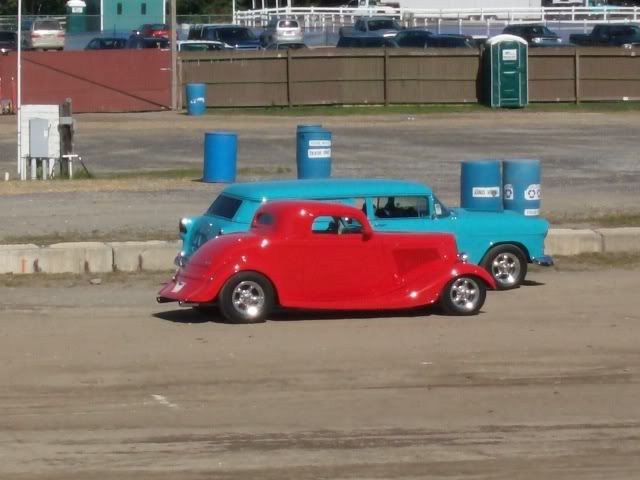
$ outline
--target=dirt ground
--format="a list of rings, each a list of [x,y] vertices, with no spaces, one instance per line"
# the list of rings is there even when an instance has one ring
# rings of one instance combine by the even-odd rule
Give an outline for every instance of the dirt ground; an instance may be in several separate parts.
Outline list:
[[[637,291],[640,269],[605,269],[597,271],[535,270],[527,286],[511,292],[491,292],[481,315],[472,318],[446,317],[435,311],[382,315],[280,313],[264,325],[228,326],[172,304],[157,305],[153,299],[162,276],[121,276],[97,286],[68,278],[55,281],[37,279],[30,285],[0,288],[0,477],[14,480],[133,479],[413,479],[422,478],[523,479],[636,479],[640,470],[640,355],[640,314],[630,306],[629,292]]]
[[[640,134],[640,112],[580,112],[488,111],[471,113],[394,114],[318,117],[224,114],[190,117],[172,112],[104,115],[92,114],[77,115],[76,151],[83,156],[89,169],[98,173],[184,168],[202,169],[204,132],[223,129],[239,132],[238,180],[244,181],[276,177],[292,179],[295,175],[295,131],[298,124],[321,123],[333,133],[333,176],[353,177],[372,176],[416,179],[430,184],[442,200],[452,205],[458,204],[460,161],[487,158],[539,158],[543,169],[543,214],[559,218],[606,213],[640,213],[637,200],[640,196],[640,155],[636,144]],[[0,230],[0,242],[38,237],[58,237],[71,240],[86,238],[145,239],[152,232],[167,238],[175,237],[177,220],[184,215],[202,214],[222,186],[200,183],[198,173],[187,179],[146,179],[134,178],[93,182],[0,182],[0,224],[11,226]],[[0,117],[0,173],[6,171],[15,178],[15,117]]]

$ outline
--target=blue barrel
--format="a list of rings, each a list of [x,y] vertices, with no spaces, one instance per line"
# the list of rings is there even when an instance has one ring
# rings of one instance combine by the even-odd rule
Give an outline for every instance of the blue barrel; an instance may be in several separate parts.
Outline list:
[[[193,115],[195,116],[204,114],[206,110],[206,84],[198,83],[191,83],[186,85],[187,111],[188,115]]]
[[[538,216],[540,211],[541,193],[541,169],[539,160],[531,159],[514,159],[503,161],[503,199],[504,209],[518,212],[526,216]]]
[[[329,178],[331,175],[332,151],[332,137],[331,132],[325,129],[320,125],[298,125],[296,137],[297,142],[296,151],[297,175],[299,179],[320,178]]]
[[[501,190],[501,177],[500,162],[496,160],[477,160],[475,161],[462,161],[461,167],[460,206],[465,209],[483,211],[492,211],[494,212],[503,210]]]
[[[204,150],[203,182],[217,182],[230,183],[235,181],[236,175],[237,151],[237,134],[233,132],[218,131],[205,133]]]

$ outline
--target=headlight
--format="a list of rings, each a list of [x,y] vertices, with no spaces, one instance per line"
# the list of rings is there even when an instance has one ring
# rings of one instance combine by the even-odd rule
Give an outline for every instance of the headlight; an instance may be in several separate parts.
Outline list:
[[[186,233],[187,229],[186,227],[188,223],[189,223],[187,219],[183,218],[179,221],[179,232],[183,234]]]
[[[536,43],[541,43],[542,39],[538,37],[534,37],[536,38],[532,38],[532,42],[538,44]]]
[[[461,252],[459,253],[458,254],[458,258],[460,262],[467,263],[468,261],[468,254],[464,253],[465,252]]]

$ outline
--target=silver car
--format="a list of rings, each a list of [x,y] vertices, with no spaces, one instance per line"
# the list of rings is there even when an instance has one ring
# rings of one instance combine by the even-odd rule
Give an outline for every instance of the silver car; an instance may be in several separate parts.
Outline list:
[[[298,21],[294,19],[288,19],[274,18],[269,21],[260,37],[263,46],[273,43],[286,42],[303,42],[303,35],[302,30]]]
[[[23,22],[22,29],[22,44],[24,49],[60,50],[64,50],[65,36],[65,32],[58,20],[52,19],[37,19]]]

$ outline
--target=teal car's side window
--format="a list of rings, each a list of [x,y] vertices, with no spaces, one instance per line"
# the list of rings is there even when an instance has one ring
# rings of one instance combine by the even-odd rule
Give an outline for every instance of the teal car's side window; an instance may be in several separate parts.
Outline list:
[[[425,218],[430,216],[428,197],[420,196],[389,196],[387,197],[377,197],[373,199],[374,213],[375,218]]]

